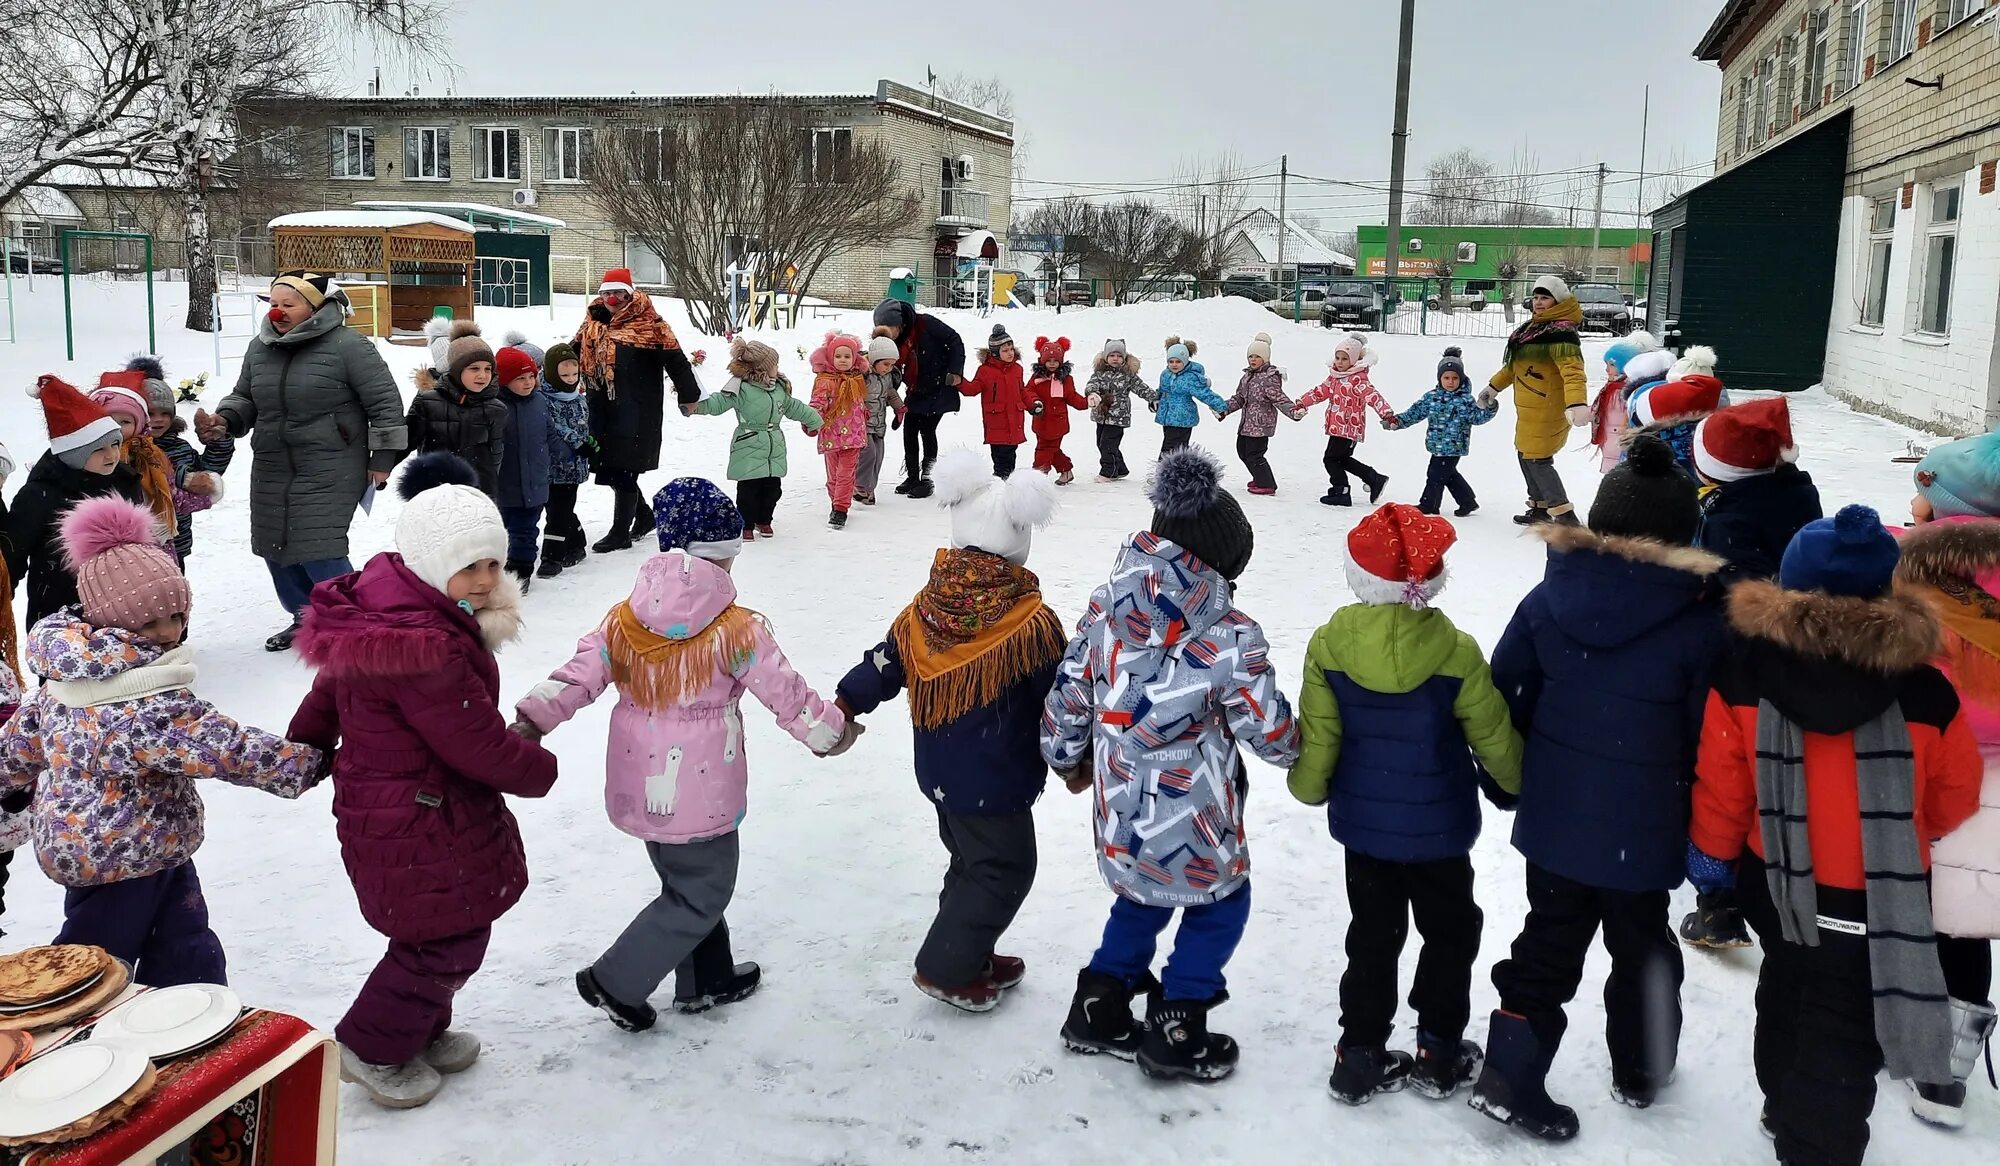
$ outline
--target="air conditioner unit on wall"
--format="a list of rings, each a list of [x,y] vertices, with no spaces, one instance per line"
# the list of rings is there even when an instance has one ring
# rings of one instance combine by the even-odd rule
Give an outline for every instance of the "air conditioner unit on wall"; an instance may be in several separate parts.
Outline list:
[[[531,208],[536,206],[537,193],[533,188],[525,187],[513,191],[513,205],[522,208]]]
[[[975,165],[973,155],[963,154],[956,159],[956,175],[960,180],[973,178],[975,172]]]

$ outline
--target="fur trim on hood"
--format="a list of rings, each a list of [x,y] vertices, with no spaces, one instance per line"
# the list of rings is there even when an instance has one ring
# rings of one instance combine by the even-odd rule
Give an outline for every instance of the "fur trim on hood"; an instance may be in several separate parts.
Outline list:
[[[1556,524],[1542,524],[1531,529],[1531,533],[1557,552],[1594,551],[1635,562],[1651,564],[1694,575],[1713,575],[1726,567],[1726,560],[1709,552],[1691,547],[1674,546],[1651,539],[1601,535],[1585,527]]]
[[[338,617],[338,626],[324,626],[320,612],[310,607],[296,641],[301,660],[334,678],[370,677],[393,678],[422,675],[443,668],[452,656],[453,633],[434,624],[399,621],[392,617],[366,623]],[[511,575],[503,572],[486,608],[475,615],[485,647],[494,652],[518,637],[522,625],[520,589]]]
[[[1140,370],[1140,362],[1137,356],[1127,353],[1124,358],[1123,371],[1127,371],[1137,376]],[[1093,372],[1106,372],[1109,367],[1105,354],[1100,352],[1093,361]]]
[[[1915,527],[1901,537],[1901,556],[1895,577],[1898,586],[1925,586],[1947,591],[1963,585],[1977,585],[1977,579],[2000,568],[2000,521],[1985,519],[1936,521]]]
[[[1761,580],[1738,583],[1728,597],[1729,624],[1740,634],[1774,643],[1799,655],[1837,660],[1874,673],[1891,674],[1906,672],[1930,661],[1940,648],[1940,629],[1928,606],[1913,596],[1897,594],[1871,599],[1786,590],[1773,583]]]
[[[975,349],[975,362],[979,364],[992,363],[999,364],[1012,363],[1020,367],[1027,368],[1020,358],[1019,349],[1016,345],[1016,359],[1011,362],[1005,362],[1000,359],[996,352],[984,346]]]

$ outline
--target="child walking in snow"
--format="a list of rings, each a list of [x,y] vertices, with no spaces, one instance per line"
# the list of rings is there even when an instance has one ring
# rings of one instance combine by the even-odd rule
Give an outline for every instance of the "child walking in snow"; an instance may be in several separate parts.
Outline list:
[[[1393,427],[1397,415],[1372,384],[1369,373],[1378,357],[1358,335],[1349,334],[1338,343],[1330,364],[1330,376],[1298,400],[1293,419],[1302,419],[1313,405],[1327,402],[1324,424],[1328,442],[1323,460],[1329,479],[1329,489],[1320,501],[1331,506],[1352,506],[1348,474],[1356,475],[1366,486],[1370,505],[1378,501],[1388,478],[1354,457],[1355,447],[1365,438],[1366,416],[1364,409],[1372,409],[1387,427]]]
[[[1236,392],[1227,403],[1222,416],[1239,411],[1243,413],[1237,444],[1237,454],[1252,476],[1246,490],[1253,495],[1269,496],[1277,493],[1277,483],[1267,457],[1270,442],[1275,433],[1278,415],[1291,416],[1296,406],[1284,391],[1282,371],[1270,363],[1271,341],[1267,333],[1258,333],[1248,347],[1246,357],[1247,367],[1240,380]]]
[[[1734,885],[1764,950],[1755,997],[1754,1063],[1766,1127],[1781,1162],[1858,1166],[1864,1159],[1880,1070],[1925,1090],[1949,1090],[1956,1082],[1953,1011],[1933,929],[1932,842],[1958,829],[1978,808],[1983,765],[1960,695],[1930,661],[1940,642],[1934,610],[1916,596],[1891,594],[1899,547],[1870,507],[1851,506],[1803,528],[1783,555],[1778,581],[1741,581],[1727,597],[1732,647],[1718,662],[1705,708],[1686,859],[1688,876],[1703,891]]]
[[[851,721],[906,693],[913,728],[915,780],[937,815],[940,836],[950,857],[937,914],[915,959],[914,984],[926,994],[967,1012],[989,1012],[1026,974],[1024,961],[994,951],[1033,885],[1038,860],[1032,806],[1043,790],[1047,772],[1036,740],[1044,696],[1052,685],[1063,649],[1063,622],[1042,602],[1039,581],[1026,567],[1034,528],[1046,524],[1053,511],[1056,487],[1044,474],[991,477],[970,450],[947,451],[935,467],[936,496],[950,509],[951,547],[938,552],[928,581],[875,647],[839,682],[839,708]]]
[[[538,578],[557,577],[563,570],[582,564],[589,552],[587,534],[575,512],[579,486],[589,480],[591,459],[597,444],[589,432],[589,405],[582,389],[581,365],[568,343],[557,343],[546,350],[539,393],[546,402],[549,422],[550,485],[543,529],[544,540]]]
[[[1220,482],[1221,466],[1201,451],[1181,450],[1163,456],[1148,491],[1155,508],[1149,530],[1130,537],[1080,623],[1044,705],[1041,755],[1075,793],[1093,788],[1098,870],[1116,896],[1099,947],[1079,977],[1061,1039],[1073,1051],[1135,1059],[1150,1077],[1213,1080],[1229,1075],[1239,1059],[1235,1040],[1208,1028],[1209,1011],[1227,1000],[1224,968],[1241,938],[1252,902],[1242,809],[1248,783],[1238,752],[1239,743],[1273,766],[1289,768],[1299,757],[1299,727],[1267,661],[1269,647],[1258,624],[1231,602],[1235,583],[1250,562],[1255,532]],[[1179,910],[1182,918],[1162,983],[1151,972],[1158,936]],[[1146,1024],[1135,1024],[1129,1006],[1141,992],[1148,995]]]
[[[854,500],[868,506],[876,505],[876,492],[886,453],[886,434],[892,428],[901,428],[906,409],[899,391],[901,376],[898,370],[899,352],[894,341],[885,336],[875,336],[870,340],[866,356],[869,364],[866,400],[868,441],[862,448],[857,463]]]
[[[1692,456],[1702,482],[1712,487],[1702,497],[1702,522],[1694,544],[1727,560],[1720,577],[1725,583],[1775,577],[1786,548],[1799,529],[1824,516],[1819,494],[1810,476],[1796,465],[1799,452],[1793,440],[1788,403],[1778,396],[1722,409],[1699,422],[1694,431]]]
[[[509,537],[496,506],[476,485],[477,473],[451,454],[413,458],[401,474],[394,551],[378,554],[359,571],[316,587],[295,642],[302,659],[318,673],[287,734],[333,755],[334,813],[344,861],[365,920],[389,940],[387,951],[336,1028],[344,1079],[361,1084],[378,1104],[400,1109],[425,1104],[440,1092],[441,1076],[469,1068],[480,1051],[476,1035],[449,1029],[455,993],[482,964],[495,922],[516,903],[529,885],[520,832],[503,796],[546,796],[558,773],[555,756],[509,728],[500,711],[496,649],[519,634],[519,587],[501,568]]]
[[[192,515],[208,509],[223,498],[223,475],[233,459],[234,439],[226,436],[197,448],[183,435],[190,427],[178,414],[175,392],[157,358],[142,355],[129,362],[128,369],[143,375],[144,394],[149,405],[147,435],[170,462],[176,512],[174,546],[178,560],[184,565],[194,545]]]
[[[185,643],[191,590],[147,509],[115,495],[82,500],[62,518],[62,545],[76,576],[79,604],[38,622],[28,633],[28,664],[44,681],[0,732],[0,788],[34,787],[33,832],[42,869],[64,889],[64,924],[54,942],[97,945],[133,965],[134,979],[149,986],[227,982],[224,950],[213,930],[192,857],[204,838],[203,806],[193,779],[211,777],[295,799],[322,777],[322,752],[239,725],[191,692],[196,667]]]
[[[148,501],[135,472],[120,459],[123,436],[118,422],[75,388],[53,376],[45,375],[28,392],[42,404],[50,445],[0,516],[5,525],[4,554],[10,588],[26,584],[25,626],[31,627],[43,618],[77,602],[76,578],[61,547],[60,516],[85,498],[116,494],[142,506]]]
[[[1407,1085],[1434,1100],[1448,1097],[1478,1073],[1479,1046],[1462,1038],[1470,1016],[1470,983],[1484,918],[1473,896],[1474,873],[1469,854],[1481,827],[1477,790],[1485,776],[1508,795],[1519,794],[1522,744],[1477,643],[1430,604],[1446,585],[1444,555],[1457,536],[1447,521],[1392,502],[1363,519],[1347,536],[1346,580],[1358,603],[1340,609],[1312,638],[1305,660],[1298,713],[1305,745],[1287,781],[1293,795],[1308,805],[1326,805],[1332,835],[1342,845],[1350,917],[1340,995],[1342,1034],[1329,1087],[1337,1099],[1352,1105]],[[1387,1048],[1397,1010],[1397,964],[1413,917],[1424,942],[1411,995],[1419,1019],[1415,1056]]]
[[[1071,343],[1067,337],[1052,339],[1041,337],[1036,340],[1038,362],[1026,383],[1025,398],[1033,418],[1032,427],[1036,440],[1033,468],[1041,472],[1056,471],[1058,487],[1073,483],[1073,463],[1062,449],[1062,440],[1070,431],[1069,409],[1086,409],[1089,403],[1076,388],[1069,363],[1066,358]]]
[[[207,507],[208,500],[179,490],[171,461],[150,439],[150,405],[144,388],[144,373],[128,370],[104,372],[89,398],[116,421],[123,437],[119,458],[138,480],[154,520],[172,543],[178,532],[177,512],[181,505]]]
[[[830,525],[835,529],[843,529],[856,494],[859,459],[868,441],[868,387],[861,342],[856,338],[829,331],[822,345],[812,353],[809,364],[816,375],[810,403],[822,419],[816,444],[826,466],[826,487],[831,503]]]
[[[788,450],[781,423],[788,419],[798,423],[809,436],[816,436],[823,422],[819,413],[793,395],[789,380],[779,371],[779,354],[769,345],[739,337],[732,345],[728,379],[718,392],[685,409],[692,415],[737,414],[726,475],[737,484],[737,505],[744,523],[742,540],[776,537],[772,524],[788,467]]]
[[[1460,348],[1447,347],[1437,367],[1437,385],[1394,420],[1392,428],[1403,429],[1427,419],[1426,448],[1431,457],[1418,509],[1426,515],[1438,515],[1444,494],[1448,489],[1456,505],[1455,516],[1467,517],[1479,510],[1476,495],[1458,468],[1461,459],[1469,454],[1470,428],[1487,423],[1497,414],[1497,404],[1482,407],[1470,391]]]
[[[459,456],[476,470],[479,488],[491,498],[497,498],[509,411],[502,399],[494,350],[481,338],[478,325],[468,320],[452,324],[443,365],[436,369],[418,369],[415,378],[419,390],[406,412],[407,456],[439,451]]]
[[[794,671],[761,614],[740,605],[730,571],[740,547],[741,514],[719,488],[703,478],[682,478],[669,483],[652,499],[661,551],[642,564],[632,593],[578,644],[576,656],[516,705],[516,715],[536,739],[557,729],[613,686],[618,690],[607,749],[605,802],[614,826],[644,842],[662,889],[597,961],[574,977],[581,997],[627,1032],[645,1031],[658,1019],[648,999],[669,972],[676,973],[675,1008],[687,1014],[743,999],[758,988],[759,965],[734,963],[725,912],[736,885],[739,825],[746,813],[748,761],[740,705],[745,692],[754,695],[793,737],[821,756],[841,751],[851,739],[842,716]]]
[[[1637,356],[1660,350],[1660,342],[1647,331],[1634,332],[1608,346],[1603,357],[1607,381],[1592,402],[1591,444],[1600,450],[1600,473],[1608,473],[1623,457],[1623,436],[1629,425],[1628,393],[1638,382],[1628,378],[1627,370]],[[1662,371],[1672,363],[1669,355],[1668,363],[1660,366]]]
[[[959,391],[963,396],[979,398],[984,443],[988,446],[994,475],[1003,478],[1010,477],[1017,465],[1018,447],[1026,441],[1025,415],[1032,410],[1025,391],[1026,375],[1019,362],[1017,347],[1003,324],[995,324],[985,346],[976,350],[975,361],[978,367],[972,379],[960,383]]]
[[[1152,402],[1156,419],[1163,429],[1161,456],[1190,444],[1193,429],[1201,422],[1196,402],[1205,404],[1220,417],[1227,403],[1212,390],[1203,366],[1193,360],[1198,346],[1192,341],[1183,342],[1177,335],[1166,339],[1166,366],[1159,378],[1156,397]]]
[[[515,577],[524,596],[535,579],[542,513],[548,501],[552,475],[552,449],[556,442],[548,398],[539,391],[541,372],[528,350],[510,346],[496,353],[496,364],[507,414],[496,500],[509,536],[506,570]]]
[[[1130,470],[1122,454],[1122,442],[1132,418],[1131,398],[1136,396],[1155,406],[1159,399],[1158,392],[1140,377],[1140,361],[1128,352],[1126,342],[1121,339],[1108,339],[1093,361],[1093,372],[1087,384],[1087,400],[1095,427],[1100,461],[1099,482],[1113,482],[1129,476]]]

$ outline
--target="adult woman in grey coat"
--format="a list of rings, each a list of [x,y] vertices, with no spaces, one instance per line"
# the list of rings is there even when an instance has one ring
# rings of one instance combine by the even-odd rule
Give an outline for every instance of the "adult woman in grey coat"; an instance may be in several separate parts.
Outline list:
[[[353,571],[348,559],[348,531],[355,508],[370,485],[383,485],[407,441],[403,401],[389,368],[370,339],[345,327],[348,298],[323,275],[288,271],[273,282],[269,296],[271,309],[248,347],[235,388],[213,413],[197,412],[196,429],[204,441],[252,434],[251,514],[252,550],[267,561],[277,595],[293,621],[266,641],[267,651],[288,650],[313,585]]]

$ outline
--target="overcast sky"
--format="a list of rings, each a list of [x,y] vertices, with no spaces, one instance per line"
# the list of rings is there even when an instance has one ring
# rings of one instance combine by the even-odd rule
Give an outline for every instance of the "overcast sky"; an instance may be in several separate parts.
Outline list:
[[[421,82],[426,93],[449,87],[462,94],[871,92],[879,76],[922,85],[927,70],[1003,76],[1015,91],[1027,178],[1058,183],[1142,184],[1173,179],[1184,157],[1231,151],[1247,166],[1274,171],[1282,153],[1299,174],[1379,184],[1388,177],[1398,6],[1393,0],[1079,0],[1001,4],[829,3],[802,0],[674,0],[621,5],[517,0],[458,0],[452,76]],[[1567,3],[1418,0],[1409,145],[1413,178],[1430,157],[1466,144],[1489,156],[1504,173],[1517,149],[1532,150],[1543,172],[1606,163],[1615,170],[1606,205],[1629,215],[1636,191],[1643,86],[1652,86],[1647,170],[1657,174],[1671,158],[1702,165],[1712,158],[1720,73],[1690,56],[1722,0],[1573,0]],[[1290,207],[1334,225],[1383,221],[1385,199],[1380,193],[1300,183],[1291,188]],[[1567,203],[1560,179],[1541,189],[1539,202]],[[385,89],[401,93],[411,78],[385,73]],[[375,62],[362,56],[355,61],[357,82]],[[1258,194],[1275,208],[1275,182]]]

